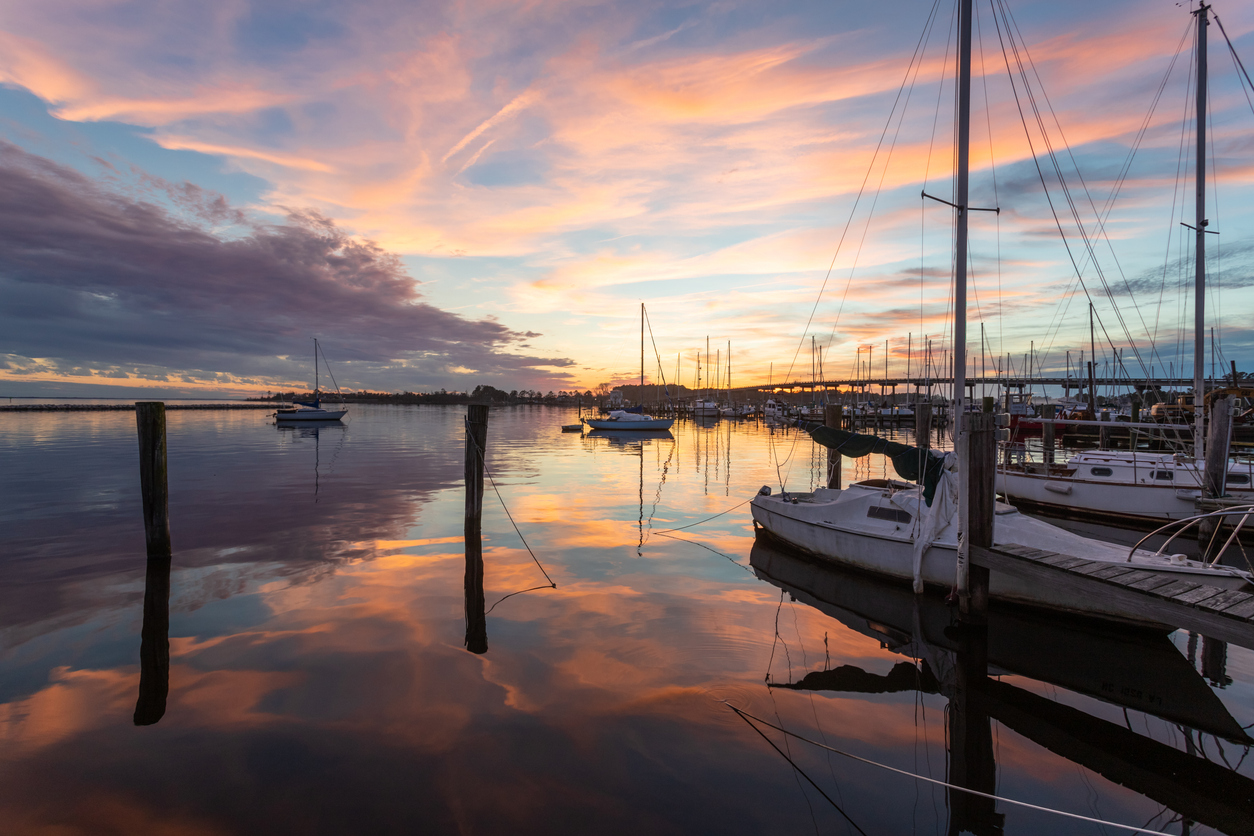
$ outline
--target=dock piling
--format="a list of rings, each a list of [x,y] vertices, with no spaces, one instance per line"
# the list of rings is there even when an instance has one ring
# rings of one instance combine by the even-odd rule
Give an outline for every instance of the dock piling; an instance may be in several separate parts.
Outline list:
[[[965,417],[967,438],[964,450],[967,460],[967,507],[968,519],[966,536],[971,547],[991,548],[993,541],[995,495],[996,445],[995,417],[991,412],[971,413]],[[960,612],[964,621],[975,624],[986,623],[989,586],[989,569],[971,562],[967,569],[967,590],[960,590]]]
[[[135,405],[136,412],[140,459],[140,478],[147,553],[149,557],[158,556],[170,557],[171,552],[171,538],[169,522],[167,467],[166,421],[165,404],[160,402],[140,402]]]
[[[481,530],[482,506],[484,487],[484,462],[486,451],[489,406],[482,404],[472,404],[467,407],[464,481],[466,487],[464,533],[466,559],[464,581],[466,630],[465,645],[471,653],[482,654],[488,651],[487,639]]]
[[[841,454],[837,449],[827,448],[827,474],[826,487],[833,489],[841,489]],[[824,414],[825,426],[840,430],[843,417],[843,411],[840,405],[825,405]]]

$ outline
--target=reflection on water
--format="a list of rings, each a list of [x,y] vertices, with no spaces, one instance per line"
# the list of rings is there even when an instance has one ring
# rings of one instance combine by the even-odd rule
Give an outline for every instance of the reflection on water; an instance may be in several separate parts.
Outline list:
[[[725,707],[725,701],[827,745],[917,774],[1052,808],[1176,833],[1203,827],[1239,834],[1251,819],[1247,730],[1254,721],[1254,654],[1193,636],[1121,633],[1014,612],[994,612],[983,651],[955,626],[945,605],[756,545],[745,502],[763,483],[807,490],[824,480],[824,455],[789,429],[743,422],[677,423],[670,433],[562,435],[571,412],[535,406],[491,411],[486,461],[525,545],[490,487],[474,526],[465,516],[463,408],[360,406],[342,427],[276,429],[255,413],[169,413],[170,512],[177,547],[172,564],[144,560],[133,415],[52,413],[14,416],[0,430],[8,478],[0,483],[4,579],[0,592],[0,819],[6,832],[265,832],[686,833],[849,832],[911,832],[1102,833],[1101,827],[950,790],[842,757],[764,729],[813,785]],[[845,480],[884,475],[882,458],[846,465]]]

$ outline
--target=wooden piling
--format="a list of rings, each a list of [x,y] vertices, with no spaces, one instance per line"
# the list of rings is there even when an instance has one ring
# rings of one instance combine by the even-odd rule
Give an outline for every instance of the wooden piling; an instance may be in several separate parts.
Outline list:
[[[972,547],[991,548],[993,540],[995,493],[996,451],[995,416],[991,413],[973,413],[964,419],[968,436],[964,449],[966,459],[967,515],[966,538]],[[960,590],[960,612],[963,620],[980,625],[986,621],[989,584],[989,569],[970,563],[967,572],[967,590]]]
[[[464,580],[466,629],[465,645],[471,653],[481,654],[488,650],[487,639],[481,530],[482,506],[484,487],[484,459],[486,451],[489,406],[484,404],[472,404],[467,407],[464,481],[466,487],[464,533],[466,562]]]
[[[172,549],[169,521],[167,467],[166,423],[165,404],[160,402],[139,402],[135,404],[136,412],[140,459],[140,478],[147,553],[149,557],[158,556],[169,557]]]
[[[1055,458],[1056,436],[1056,425],[1052,422],[1057,416],[1057,404],[1047,404],[1042,407],[1042,415],[1048,422],[1042,424],[1042,442],[1044,459],[1047,464],[1052,464]]]
[[[1226,490],[1226,480],[1232,423],[1232,413],[1229,399],[1226,395],[1215,398],[1210,407],[1210,422],[1208,430],[1204,464],[1203,485],[1202,494],[1204,498],[1215,498],[1223,496]],[[1198,539],[1204,550],[1213,537],[1219,522],[1218,518],[1210,517],[1199,522]]]
[[[1088,393],[1089,411],[1091,420],[1096,420],[1096,398],[1094,361],[1087,362],[1088,384],[1089,388]]]
[[[930,431],[932,423],[932,405],[928,403],[918,403],[915,408],[915,446],[922,448],[930,448]]]
[[[827,448],[827,475],[826,486],[831,489],[841,489],[841,454],[835,449]],[[837,429],[841,427],[843,411],[840,405],[829,405],[824,408],[824,421],[826,426]]]

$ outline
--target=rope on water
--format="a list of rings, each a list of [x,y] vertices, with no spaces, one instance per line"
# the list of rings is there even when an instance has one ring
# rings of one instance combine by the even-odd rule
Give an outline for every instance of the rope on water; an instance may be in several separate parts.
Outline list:
[[[953,784],[874,761],[827,745],[787,730],[766,720],[744,711],[725,700],[719,700],[743,719],[761,735],[767,737],[749,721],[751,719],[786,735],[818,747],[863,763],[959,791],[1040,811],[1133,832],[1153,834],[1157,836],[1171,836],[1161,831],[1098,819],[987,793]]]
[[[464,418],[467,437],[475,446],[490,482],[510,522],[523,544],[535,563],[549,583],[551,588],[556,589],[557,585],[550,577],[530,547],[521,531],[512,516],[486,463],[486,451],[478,445],[470,431],[468,418]]]
[[[683,526],[652,532],[654,534],[663,534],[670,532],[681,531],[708,522],[732,512],[752,501],[753,496],[734,506],[707,518]]]

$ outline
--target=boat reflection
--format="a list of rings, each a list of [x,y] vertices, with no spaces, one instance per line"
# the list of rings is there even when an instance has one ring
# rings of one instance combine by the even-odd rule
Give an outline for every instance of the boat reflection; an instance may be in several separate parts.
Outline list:
[[[314,479],[314,500],[317,504],[320,491],[321,462],[320,443],[322,434],[326,433],[338,440],[332,460],[332,464],[342,448],[346,435],[347,427],[337,420],[333,421],[301,422],[286,423],[277,421],[275,425],[279,432],[297,439],[313,439],[315,446]]]
[[[645,443],[651,441],[674,440],[674,436],[670,430],[658,431],[620,431],[592,430],[584,434],[584,439],[593,439],[600,440],[608,444],[611,449],[626,450],[634,450]]]
[[[1254,834],[1254,780],[1198,754],[1228,742],[1247,751],[1254,742],[1165,633],[1123,629],[1018,609],[990,609],[987,632],[958,623],[955,612],[939,598],[914,594],[906,587],[799,557],[759,539],[752,549],[750,563],[757,577],[910,660],[900,662],[885,676],[848,665],[810,673],[798,681],[773,685],[782,689],[850,693],[939,692],[949,700],[949,783],[993,795],[996,775],[990,720],[994,720],[1041,746],[1177,812],[1184,820],[1201,823],[1229,834]],[[1184,751],[1035,692],[992,677],[1017,675],[1166,720],[1184,733]],[[950,832],[1000,833],[1003,819],[993,799],[952,789]],[[1217,643],[1208,642],[1212,668],[1219,676]]]

